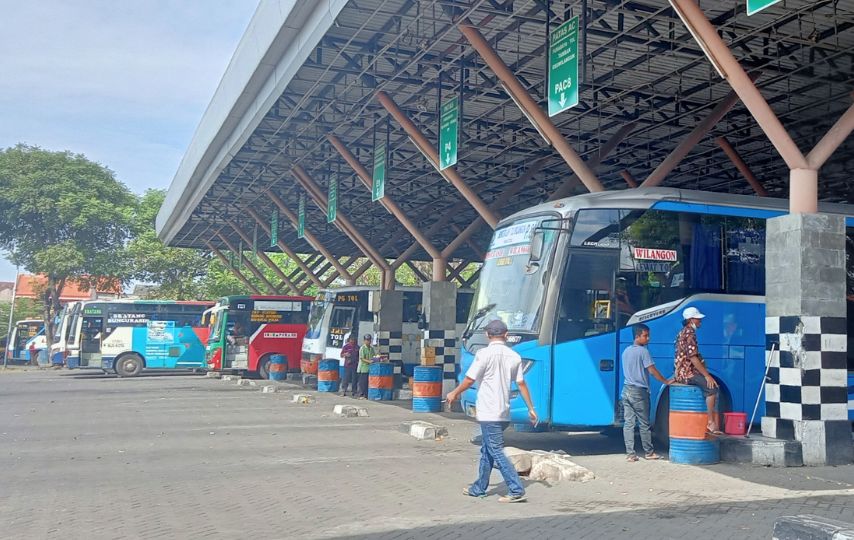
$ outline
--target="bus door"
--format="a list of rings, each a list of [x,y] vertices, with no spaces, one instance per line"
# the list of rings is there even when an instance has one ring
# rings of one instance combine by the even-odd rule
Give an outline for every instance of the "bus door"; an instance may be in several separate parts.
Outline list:
[[[80,363],[81,367],[101,367],[101,345],[103,325],[103,317],[99,315],[97,316],[84,316],[81,329],[80,354]]]
[[[619,357],[616,331],[615,282],[619,259],[619,251],[577,248],[571,251],[561,286],[558,318],[554,335],[552,397],[552,422],[559,425],[576,426],[602,426],[614,423],[617,379],[619,370]]]
[[[224,318],[225,330],[225,334],[224,351],[222,363],[222,369],[248,369],[250,331],[249,312],[229,309],[227,314]]]
[[[327,350],[325,356],[327,358],[338,358],[340,351],[351,332],[357,337],[358,344],[358,329],[359,323],[357,315],[357,306],[349,305],[351,306],[334,305],[330,316],[329,331],[327,339]],[[337,349],[335,352],[328,349]]]

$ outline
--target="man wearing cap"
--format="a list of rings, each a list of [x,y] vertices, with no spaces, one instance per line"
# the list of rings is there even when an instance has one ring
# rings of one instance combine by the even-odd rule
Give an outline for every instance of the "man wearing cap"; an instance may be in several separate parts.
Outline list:
[[[715,410],[716,399],[718,391],[718,384],[708,371],[699,352],[696,335],[696,329],[700,327],[702,320],[705,316],[696,307],[687,307],[683,312],[683,328],[677,336],[675,351],[675,378],[678,383],[699,386],[705,395],[708,416],[707,431],[713,434],[720,434],[718,420]]]
[[[449,406],[466,390],[477,382],[476,416],[482,431],[481,453],[477,480],[462,491],[466,496],[485,497],[493,465],[497,465],[508,488],[508,495],[498,498],[499,502],[525,502],[525,492],[517,472],[504,453],[503,431],[508,427],[510,418],[510,390],[512,382],[516,382],[519,392],[528,408],[530,420],[535,426],[538,421],[527,386],[523,377],[521,357],[505,344],[508,330],[506,325],[501,320],[492,320],[484,327],[489,341],[488,346],[478,351],[462,383],[447,395]]]
[[[369,378],[370,363],[372,365],[375,351],[372,345],[373,338],[369,333],[363,336],[363,345],[360,347],[358,356],[359,360],[357,368],[358,380],[358,384],[355,396],[359,399],[367,399]]]

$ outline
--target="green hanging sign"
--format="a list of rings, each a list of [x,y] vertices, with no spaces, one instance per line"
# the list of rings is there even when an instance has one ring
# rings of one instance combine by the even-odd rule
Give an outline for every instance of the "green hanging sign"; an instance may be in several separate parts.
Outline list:
[[[301,193],[299,200],[298,215],[298,219],[297,232],[300,239],[304,238],[305,224],[305,195]]]
[[[761,11],[770,6],[780,2],[782,0],[747,0],[747,16],[753,15]]]
[[[336,173],[330,176],[328,189],[327,212],[327,223],[334,223],[337,217],[338,195],[338,178]]]
[[[384,197],[385,174],[387,161],[386,156],[386,147],[385,143],[381,143],[374,147],[374,162],[372,180],[372,201],[376,202]]]
[[[578,27],[579,17],[576,16],[563,23],[550,34],[548,73],[548,112],[550,117],[558,114],[579,104],[578,73],[579,60],[578,55]]]
[[[270,247],[276,247],[278,243],[278,237],[279,215],[278,209],[274,208],[271,216],[270,225]]]
[[[458,154],[459,109],[459,101],[457,96],[444,102],[441,106],[440,125],[439,148],[439,167],[440,171],[457,164]]]

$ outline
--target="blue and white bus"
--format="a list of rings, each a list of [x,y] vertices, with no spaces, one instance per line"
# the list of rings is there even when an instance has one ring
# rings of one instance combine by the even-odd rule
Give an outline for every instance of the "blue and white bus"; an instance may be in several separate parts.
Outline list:
[[[211,302],[143,301],[116,300],[112,301],[89,301],[81,303],[77,312],[68,318],[69,330],[69,356],[73,352],[79,355],[79,368],[99,368],[108,373],[115,373],[121,377],[136,376],[145,369],[206,369],[205,352],[209,331],[202,323],[202,314],[215,304]]]
[[[541,204],[503,219],[495,231],[485,260],[469,323],[463,337],[461,378],[477,351],[487,343],[482,329],[490,319],[501,318],[509,328],[511,346],[523,357],[525,374],[539,418],[546,427],[575,428],[606,427],[620,422],[619,399],[621,389],[620,354],[632,341],[630,325],[641,321],[651,328],[649,348],[659,370],[667,377],[673,374],[674,338],[682,326],[681,310],[694,305],[707,315],[697,336],[708,367],[721,386],[720,410],[752,411],[765,369],[765,219],[786,213],[787,201],[663,188],[645,188],[613,192],[593,193]],[[854,219],[848,216],[848,340],[854,339],[854,256]],[[651,386],[653,416],[658,434],[667,434],[667,394],[654,379]],[[527,411],[522,399],[514,394],[511,404],[512,422],[527,423]],[[819,206],[822,212],[854,216],[854,206],[827,204]],[[849,412],[851,416],[854,343],[848,341]],[[466,413],[473,416],[476,390],[469,390],[461,400]]]
[[[39,319],[28,319],[18,321],[13,325],[10,337],[7,344],[5,353],[9,364],[29,364],[37,359],[33,356],[39,349],[44,349],[46,345],[44,321]]]

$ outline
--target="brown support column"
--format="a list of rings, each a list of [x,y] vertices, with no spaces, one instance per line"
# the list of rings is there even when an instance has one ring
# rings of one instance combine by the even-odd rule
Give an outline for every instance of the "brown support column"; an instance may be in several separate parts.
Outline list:
[[[461,199],[444,212],[433,224],[429,226],[425,232],[428,237],[445,225],[446,221],[468,205],[467,201]],[[419,246],[418,242],[414,242],[392,262],[392,268],[398,268],[416,252]],[[478,221],[483,222],[481,218],[478,218]]]
[[[351,278],[350,274],[325,247],[316,237],[312,232],[306,229],[304,232],[306,240],[324,257],[334,265],[340,276],[349,282]],[[295,227],[298,223],[298,217],[295,213],[291,211],[280,197],[271,191],[267,193],[271,200]]]
[[[733,148],[726,138],[722,136],[715,138],[716,142],[721,148],[741,173],[759,197],[767,197],[768,193],[760,181],[755,176],[744,161],[735,148]]]
[[[259,250],[256,255],[270,268],[274,271],[288,289],[297,294],[297,289],[293,282],[289,278],[266,254],[263,250]],[[243,230],[239,228],[237,224],[231,220],[227,220],[226,223],[246,242],[251,245],[252,244],[252,240]]]
[[[535,128],[544,135],[590,192],[604,191],[604,188],[596,176],[570,145],[551,121],[548,116],[530,96],[512,72],[470,21],[464,19],[458,26],[460,31],[483,59],[503,84],[507,92],[522,111],[531,121]]]
[[[595,156],[587,162],[588,167],[594,172],[601,163],[631,132],[637,123],[631,122],[619,128],[600,148]],[[559,199],[569,195],[578,182],[578,176],[573,174],[546,200],[550,201]]]
[[[637,188],[639,184],[637,181],[629,171],[624,169],[619,173],[630,188]]]
[[[435,147],[426,138],[415,125],[399,108],[392,98],[382,90],[376,93],[377,99],[407,133],[415,145],[434,167],[438,172],[439,157]],[[439,173],[450,182],[471,205],[484,220],[494,229],[500,219],[494,214],[487,205],[465,182],[453,167],[448,167]]]
[[[384,258],[367,241],[343,213],[339,211],[337,217],[336,222],[340,224],[341,229],[356,245],[383,273],[383,290],[394,290],[394,272]],[[325,211],[326,207],[326,196],[301,166],[297,165],[292,170],[293,175],[320,208]]]
[[[277,242],[277,246],[293,260],[298,266],[315,285],[322,286],[322,283],[319,279],[299,256],[285,244],[280,235]],[[256,221],[265,231],[268,237],[271,233],[270,225],[264,220],[251,208],[246,208],[246,212],[256,220]]]
[[[243,274],[233,267],[223,253],[213,246],[210,242],[205,242],[208,247],[232,273],[236,277],[249,289],[256,294],[261,295],[261,291],[247,278]]]
[[[262,282],[271,294],[278,294],[279,291],[276,288],[252,262],[244,258],[243,262],[253,275]],[[239,253],[238,249],[229,241],[227,237],[220,232],[215,233],[228,248],[230,250],[235,253]],[[242,253],[239,254],[242,258]]]
[[[668,174],[673,171],[690,152],[739,100],[737,92],[731,91],[709,114],[701,123],[697,125],[647,178],[640,186],[645,187],[651,187],[660,185]]]

